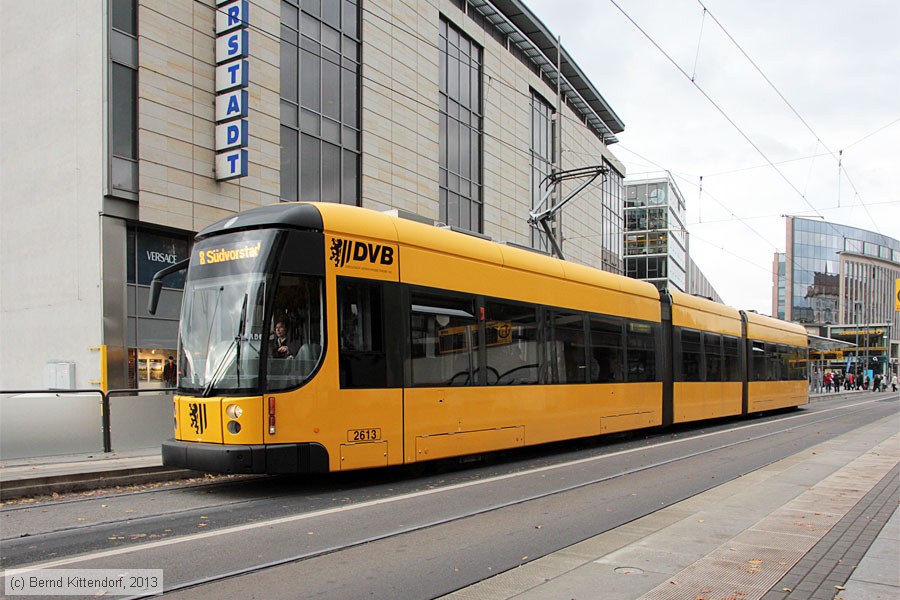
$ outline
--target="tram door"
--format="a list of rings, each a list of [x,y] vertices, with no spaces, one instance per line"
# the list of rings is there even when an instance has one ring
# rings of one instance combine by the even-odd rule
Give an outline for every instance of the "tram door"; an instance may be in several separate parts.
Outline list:
[[[340,445],[340,469],[367,468],[401,463],[403,459],[403,398],[400,344],[389,342],[396,337],[389,333],[389,315],[396,314],[399,301],[399,286],[387,282],[339,277],[337,285],[337,312],[339,379],[339,414],[334,416],[343,424],[339,429],[346,432],[346,437]]]

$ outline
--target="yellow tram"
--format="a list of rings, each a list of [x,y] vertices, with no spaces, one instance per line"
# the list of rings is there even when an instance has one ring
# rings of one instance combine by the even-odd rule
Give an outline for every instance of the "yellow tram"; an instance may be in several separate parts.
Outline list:
[[[247,211],[200,231],[189,261],[180,325],[174,438],[162,444],[163,464],[213,472],[236,473],[323,472],[397,465],[607,433],[796,406],[807,403],[805,372],[791,367],[807,354],[804,328],[676,292],[660,294],[653,285],[467,235],[360,208],[334,204],[288,203]],[[157,273],[150,305],[155,305],[161,280],[172,268]]]

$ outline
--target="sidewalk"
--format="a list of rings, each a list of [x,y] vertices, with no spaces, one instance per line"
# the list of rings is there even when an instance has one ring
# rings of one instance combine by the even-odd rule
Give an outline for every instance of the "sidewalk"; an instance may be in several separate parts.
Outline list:
[[[900,499],[900,429],[896,415],[824,443],[630,523],[444,597],[450,600],[512,599],[521,600],[809,600],[895,600],[900,597],[900,521],[897,510]]]
[[[123,452],[85,454],[28,458],[0,461],[0,500],[4,501],[20,497],[44,495],[143,483],[162,481],[201,475],[197,472],[163,467],[159,447]]]

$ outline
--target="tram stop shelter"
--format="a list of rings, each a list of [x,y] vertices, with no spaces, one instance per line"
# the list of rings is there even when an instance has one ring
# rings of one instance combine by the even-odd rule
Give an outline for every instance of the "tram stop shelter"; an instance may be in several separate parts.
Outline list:
[[[811,386],[811,392],[821,392],[823,375],[827,369],[845,369],[843,350],[856,347],[856,344],[847,341],[807,334],[809,355],[808,370],[808,376]]]

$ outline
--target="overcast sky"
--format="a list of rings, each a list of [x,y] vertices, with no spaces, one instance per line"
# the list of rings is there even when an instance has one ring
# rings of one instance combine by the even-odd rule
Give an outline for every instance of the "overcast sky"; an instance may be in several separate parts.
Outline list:
[[[812,216],[881,233],[900,240],[900,68],[900,1],[892,0],[688,0],[614,0],[679,67],[675,66],[610,0],[525,0],[526,5],[546,24],[626,125],[612,151],[625,164],[628,176],[670,170],[687,204],[691,255],[727,304],[771,315],[771,268],[774,252],[785,250],[785,214]],[[702,94],[706,93],[722,109],[727,118]],[[844,150],[839,172],[837,154]],[[763,74],[743,56],[742,49]],[[777,94],[782,94],[799,116]]]

